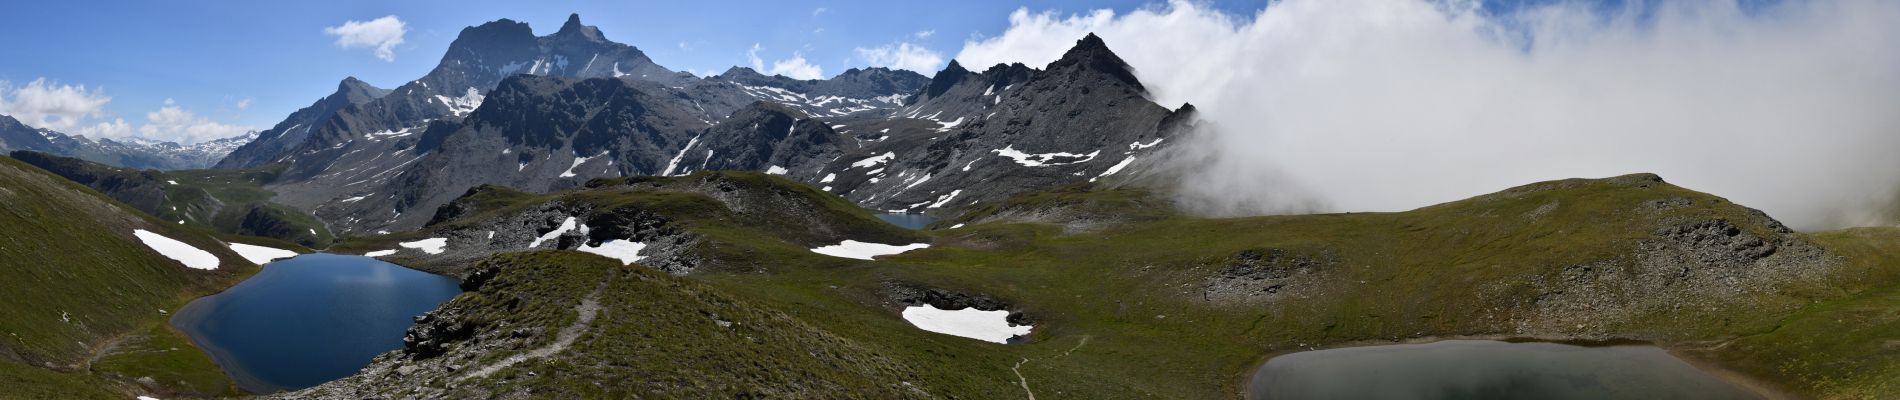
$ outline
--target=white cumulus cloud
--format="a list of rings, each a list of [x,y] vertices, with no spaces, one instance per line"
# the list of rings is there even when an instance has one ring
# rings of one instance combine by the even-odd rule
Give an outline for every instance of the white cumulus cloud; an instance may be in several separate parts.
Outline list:
[[[0,81],[0,115],[12,116],[28,126],[95,138],[126,138],[133,137],[189,143],[238,135],[256,129],[252,126],[221,123],[197,115],[179,106],[173,99],[166,99],[161,108],[146,114],[148,121],[136,127],[121,117],[115,117],[105,108],[113,99],[98,88],[89,89],[84,85],[65,85],[39,77],[23,86],[16,87],[8,81]],[[246,107],[251,100],[247,98],[239,102],[240,109]]]
[[[1503,11],[1484,11],[1478,1],[1283,0],[1248,15],[1234,15],[1183,0],[1122,14],[1105,10],[1073,15],[1019,10],[1009,16],[1010,28],[998,36],[970,39],[956,58],[978,67],[1004,61],[1044,65],[1092,31],[1133,66],[1159,102],[1171,108],[1190,101],[1202,111],[1208,127],[1177,146],[1178,201],[1200,211],[1218,214],[1402,210],[1472,196],[1538,180],[1654,172],[1679,185],[1728,197],[1806,229],[1875,222],[1900,187],[1900,111],[1900,23],[1900,1],[1765,2],[1745,1],[1641,2],[1620,9],[1567,1]]]
[[[172,99],[166,99],[161,109],[146,113],[147,121],[137,129],[141,137],[178,141],[182,143],[194,143],[239,135],[256,128],[252,126],[220,123],[198,115],[177,105]]]
[[[394,47],[404,42],[404,37],[408,30],[405,23],[393,14],[367,21],[349,20],[338,26],[324,28],[325,33],[336,37],[336,45],[343,48],[374,48],[375,56],[385,61],[394,61]]]
[[[944,62],[943,54],[906,41],[872,48],[855,48],[856,54],[870,65],[876,67],[885,67],[908,70],[926,74],[935,73]]]
[[[758,54],[764,48],[759,44],[755,43],[747,53],[748,59],[753,69],[767,75],[783,75],[791,78],[804,80],[817,79],[823,79],[822,68],[809,62],[804,58],[800,52],[794,52],[791,58],[774,61],[768,69]]]
[[[0,115],[12,116],[27,125],[59,131],[70,131],[85,124],[89,118],[105,116],[105,105],[112,100],[99,88],[88,89],[85,85],[64,85],[39,77],[23,86],[16,87],[8,81],[0,81]]]

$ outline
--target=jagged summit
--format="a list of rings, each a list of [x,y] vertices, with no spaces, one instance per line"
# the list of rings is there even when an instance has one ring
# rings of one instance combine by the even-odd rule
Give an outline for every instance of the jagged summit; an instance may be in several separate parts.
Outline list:
[[[341,96],[359,98],[376,98],[387,94],[390,90],[377,87],[358,79],[353,76],[349,76],[339,82],[336,92],[332,96]]]
[[[1044,70],[1049,72],[1072,71],[1087,71],[1109,75],[1118,81],[1136,88],[1145,93],[1145,89],[1136,77],[1131,66],[1110,50],[1104,41],[1092,32],[1077,41],[1075,46],[1066,52],[1062,57],[1048,65]]]
[[[721,77],[730,79],[737,78],[763,78],[767,77],[752,68],[740,66],[734,66],[714,77]]]
[[[577,37],[592,41],[607,41],[597,27],[584,25],[580,21],[578,14],[570,14],[570,15],[563,25],[553,36],[558,37]]]

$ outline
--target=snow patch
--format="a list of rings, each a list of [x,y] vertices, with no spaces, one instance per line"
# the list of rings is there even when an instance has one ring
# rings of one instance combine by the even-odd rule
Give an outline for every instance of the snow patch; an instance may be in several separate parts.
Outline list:
[[[700,136],[696,136],[689,140],[689,143],[681,149],[679,153],[669,161],[667,166],[659,176],[672,176],[681,159],[695,146]]]
[[[560,174],[559,177],[573,177],[578,176],[572,171],[576,168],[588,161],[599,156],[587,157],[581,157],[577,156],[573,161],[569,169]],[[605,156],[605,153],[601,154]]]
[[[935,202],[925,208],[939,208],[943,206],[960,194],[961,190],[959,189],[951,192],[941,197]]]
[[[1162,142],[1165,138],[1156,138],[1148,143],[1142,143],[1138,141],[1130,144],[1130,150],[1138,150],[1153,147],[1157,145]]]
[[[428,254],[440,254],[444,252],[447,242],[447,238],[430,238],[417,241],[398,243],[401,247],[418,249]]]
[[[442,95],[436,95],[435,98],[444,104],[453,115],[458,116],[466,116],[478,107],[484,101],[485,97],[475,87],[469,87],[463,95],[459,97],[450,97]]]
[[[766,172],[766,174],[773,175],[784,175],[790,171],[782,167],[775,165],[771,165]]]
[[[1110,176],[1115,174],[1130,164],[1135,160],[1135,157],[1129,156],[1113,166],[1112,166],[1101,174],[1094,178],[1089,179],[1092,182],[1100,178]]]
[[[863,159],[851,164],[851,168],[867,168],[879,165],[893,160],[895,156],[894,152],[887,152],[883,154]]]
[[[1080,154],[1060,152],[1033,154],[1013,149],[1013,145],[991,151],[1001,156],[1009,158],[1021,165],[1028,167],[1057,166],[1081,163],[1090,161],[1099,154],[1100,150],[1085,154]],[[1057,161],[1063,158],[1079,158],[1079,160],[1067,161]]]
[[[188,268],[207,270],[215,270],[219,265],[219,260],[215,255],[182,242],[142,229],[138,229],[133,232],[144,244],[164,256],[178,261]]]
[[[572,217],[567,217],[561,225],[554,230],[543,235],[531,242],[529,248],[538,248],[543,241],[551,240],[567,232],[576,228],[576,218]]]
[[[838,257],[865,260],[870,260],[877,256],[892,255],[930,247],[927,243],[917,243],[899,246],[876,243],[861,242],[853,240],[845,240],[839,244],[811,249],[812,252]]]
[[[828,183],[833,181],[836,177],[835,173],[828,173],[825,177],[821,179],[819,183]]]
[[[904,319],[922,330],[1002,344],[1007,344],[1008,339],[1018,336],[1027,335],[1033,327],[1029,325],[1012,325],[1007,320],[1010,311],[1002,310],[986,311],[973,308],[953,310],[941,310],[929,304],[907,307],[902,314]]]
[[[364,254],[365,257],[380,257],[387,256],[395,254],[398,250],[381,250],[377,251],[374,251]]]
[[[629,265],[646,257],[637,254],[647,246],[643,243],[617,239],[604,242],[599,246],[583,245],[576,250],[619,260],[625,265]]]
[[[261,265],[277,259],[294,257],[299,254],[289,250],[239,243],[228,243],[228,247],[243,258],[255,264]]]

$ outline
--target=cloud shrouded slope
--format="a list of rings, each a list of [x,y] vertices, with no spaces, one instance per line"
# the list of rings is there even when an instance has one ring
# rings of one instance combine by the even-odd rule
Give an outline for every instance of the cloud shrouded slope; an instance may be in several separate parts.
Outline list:
[[[1214,126],[1181,151],[1180,199],[1186,204],[1216,214],[1409,209],[1538,180],[1651,171],[1682,185],[1721,194],[1806,228],[1870,223],[1900,182],[1900,114],[1900,23],[1900,2],[1868,1],[1792,2],[1668,2],[1645,9],[1611,9],[1579,3],[1559,3],[1506,11],[1486,11],[1467,1],[1285,0],[1251,15],[1229,15],[1184,1],[1121,15],[1106,11],[1069,16],[1018,10],[1004,34],[969,41],[956,58],[969,66],[1004,62],[1047,63],[1085,32],[1096,32],[1133,66],[1163,104],[1195,103]]]

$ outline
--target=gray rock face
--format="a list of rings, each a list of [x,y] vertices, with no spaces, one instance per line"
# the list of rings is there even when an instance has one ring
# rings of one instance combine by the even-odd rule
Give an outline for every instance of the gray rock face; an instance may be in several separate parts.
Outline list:
[[[353,77],[349,77],[340,82],[335,92],[292,114],[275,126],[260,133],[256,139],[236,149],[215,164],[214,168],[227,169],[242,169],[264,164],[302,144],[312,130],[339,110],[345,107],[362,104],[383,97],[389,90],[374,87]]]
[[[426,75],[391,90],[377,89],[350,78],[340,84],[338,92],[293,114],[251,147],[218,164],[218,168],[243,168],[275,162],[293,163],[295,172],[311,174],[327,170],[326,157],[316,156],[314,161],[305,159],[308,154],[339,146],[345,147],[369,134],[420,128],[435,120],[454,120],[465,116],[481,104],[486,94],[504,79],[517,74],[571,77],[617,77],[671,84],[692,78],[657,65],[637,48],[607,40],[595,27],[581,25],[576,14],[557,32],[536,38],[527,24],[503,19],[463,29],[435,68]]]
[[[1532,317],[1516,321],[1518,333],[1586,336],[1611,331],[1629,319],[1647,315],[1670,315],[1728,303],[1748,303],[1751,295],[1774,292],[1791,283],[1818,281],[1841,267],[1840,257],[1804,239],[1776,221],[1756,211],[1755,221],[1736,222],[1727,220],[1661,221],[1652,235],[1636,244],[1635,253],[1627,258],[1568,266],[1553,278],[1533,281],[1540,293],[1534,303],[1529,305]],[[1766,227],[1767,233],[1752,232],[1741,225]]]
[[[274,186],[277,202],[309,210],[341,233],[414,229],[428,221],[431,212],[471,188],[488,183],[536,193],[570,188],[597,177],[676,175],[711,169],[762,171],[813,184],[871,208],[911,212],[946,212],[1023,191],[1109,177],[1131,167],[1193,121],[1191,106],[1174,112],[1153,103],[1124,63],[1092,34],[1043,71],[1020,65],[998,65],[978,74],[953,63],[934,78],[881,68],[854,69],[826,80],[797,80],[736,67],[716,77],[696,78],[660,69],[635,48],[608,41],[598,31],[571,18],[558,33],[535,38],[525,24],[503,20],[465,29],[434,71],[379,98],[337,109],[295,146],[271,160],[291,166]]]
[[[1217,275],[1210,278],[1204,293],[1204,298],[1209,301],[1230,302],[1270,301],[1284,298],[1291,293],[1310,293],[1316,291],[1306,286],[1319,280],[1314,274],[1337,266],[1340,262],[1338,255],[1330,251],[1316,251],[1298,252],[1285,249],[1274,248],[1246,250],[1233,255]]]
[[[855,151],[830,165],[815,177],[791,176],[832,187],[832,191],[875,209],[915,212],[953,210],[979,202],[997,200],[1014,193],[1066,183],[1097,180],[1120,174],[1187,127],[1194,117],[1190,105],[1173,112],[1152,102],[1121,60],[1091,35],[1043,71],[1019,65],[997,65],[980,74],[972,73],[953,62],[905,105],[884,118],[840,118],[834,122],[857,143]]]
[[[169,170],[207,168],[240,146],[250,142],[257,137],[257,132],[190,145],[137,138],[117,139],[102,138],[94,139],[79,135],[69,135],[52,130],[30,127],[9,116],[0,115],[0,152],[16,150],[28,150],[81,159],[125,168]]]

